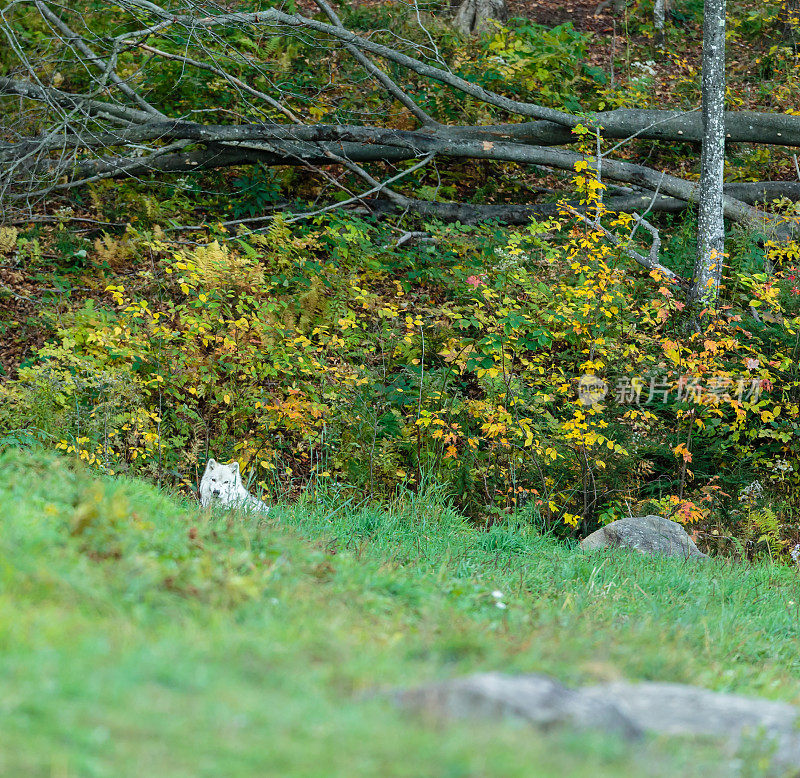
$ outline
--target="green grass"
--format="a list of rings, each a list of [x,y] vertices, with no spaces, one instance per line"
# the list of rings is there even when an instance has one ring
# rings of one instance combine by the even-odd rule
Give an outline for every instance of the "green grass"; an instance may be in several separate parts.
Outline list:
[[[795,571],[768,565],[744,566],[717,559],[701,564],[627,555],[588,555],[511,523],[486,533],[469,528],[436,493],[401,499],[389,509],[340,503],[332,493],[258,517],[204,513],[139,481],[97,479],[70,461],[39,452],[9,451],[0,456],[0,776],[325,776],[711,776],[735,774],[709,744],[651,740],[633,749],[612,738],[564,733],[538,734],[520,725],[476,723],[444,725],[399,712],[377,690],[480,671],[545,672],[573,685],[618,677],[691,682],[711,688],[800,702],[800,593]],[[497,609],[491,591],[504,591],[507,610]]]

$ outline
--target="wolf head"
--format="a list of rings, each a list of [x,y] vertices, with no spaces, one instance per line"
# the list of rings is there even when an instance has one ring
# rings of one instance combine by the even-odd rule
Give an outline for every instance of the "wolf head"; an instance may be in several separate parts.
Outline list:
[[[200,501],[202,506],[206,507],[216,501],[225,506],[235,504],[243,489],[242,479],[238,462],[226,465],[217,462],[213,459],[209,459],[200,484]]]

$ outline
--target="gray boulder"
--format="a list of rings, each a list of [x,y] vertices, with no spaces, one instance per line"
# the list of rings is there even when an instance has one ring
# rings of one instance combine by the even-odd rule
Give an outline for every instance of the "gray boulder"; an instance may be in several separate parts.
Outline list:
[[[698,548],[680,524],[655,515],[627,518],[614,521],[591,534],[581,541],[581,547],[585,550],[592,550],[608,548],[625,548],[635,550],[645,554],[656,554],[686,558],[698,558],[707,557]]]
[[[769,766],[763,775],[800,777],[800,711],[790,704],[712,691],[684,684],[649,682],[616,682],[572,690],[544,675],[509,676],[498,673],[485,673],[395,692],[396,701],[403,707],[441,719],[481,718],[490,720],[515,719],[545,730],[558,726],[613,733],[627,740],[638,739],[643,733],[674,737],[707,737],[715,739],[730,757],[744,746],[769,756]]]
[[[441,719],[483,718],[488,719],[514,719],[521,720],[543,729],[566,725],[579,729],[596,729],[615,733],[632,740],[642,734],[641,730],[622,714],[614,704],[568,688],[553,679],[539,675],[509,676],[498,673],[485,673],[397,692],[397,700],[403,707]]]
[[[734,753],[748,737],[772,752],[771,766],[781,774],[800,775],[800,733],[797,728],[799,720],[797,708],[790,704],[732,694],[715,692],[694,686],[674,683],[648,682],[637,683],[615,682],[582,689],[583,695],[614,705],[639,728],[648,732],[671,736],[707,736],[719,739]]]
[[[792,731],[798,718],[798,710],[790,704],[725,693],[720,693],[689,685],[660,682],[614,682],[582,689],[585,695],[614,704],[628,717],[637,723],[642,729],[668,735],[701,735],[718,736],[747,731]]]

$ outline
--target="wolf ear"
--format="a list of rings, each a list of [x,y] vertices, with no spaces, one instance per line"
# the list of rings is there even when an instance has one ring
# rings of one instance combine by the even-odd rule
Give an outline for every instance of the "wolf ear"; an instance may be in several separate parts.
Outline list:
[[[206,468],[206,472],[216,469],[217,463],[213,458],[208,460]]]
[[[239,463],[237,462],[233,462],[230,466],[231,469],[233,473],[239,474],[240,472]]]

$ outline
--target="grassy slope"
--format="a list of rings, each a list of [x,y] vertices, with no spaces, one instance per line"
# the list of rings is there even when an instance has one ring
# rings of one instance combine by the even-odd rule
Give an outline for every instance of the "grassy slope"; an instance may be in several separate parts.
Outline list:
[[[521,726],[439,725],[405,716],[367,690],[488,669],[551,673],[572,684],[621,677],[673,680],[800,702],[799,584],[793,571],[765,566],[740,568],[718,560],[701,566],[629,556],[589,556],[511,526],[480,534],[464,526],[434,495],[400,504],[391,512],[337,504],[332,498],[271,514],[269,520],[202,514],[137,481],[100,481],[50,454],[7,452],[0,462],[0,775],[31,776],[501,776],[726,775],[731,767],[706,747],[653,741],[631,752],[613,740],[565,734],[540,737]],[[493,589],[506,593],[507,611],[494,607]]]

